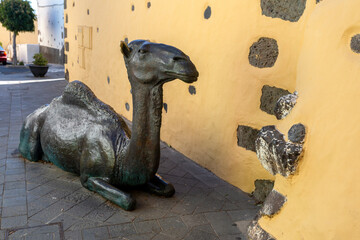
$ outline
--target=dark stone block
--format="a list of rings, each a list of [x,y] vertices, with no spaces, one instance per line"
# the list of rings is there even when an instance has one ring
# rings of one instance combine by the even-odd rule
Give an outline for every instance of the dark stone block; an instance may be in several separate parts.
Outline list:
[[[261,227],[258,223],[257,220],[253,220],[255,221],[252,221],[247,230],[247,235],[248,239],[255,240],[276,240],[275,238],[268,233],[263,229]]]
[[[356,53],[360,53],[360,34],[356,34],[358,35],[354,35],[351,40],[351,44],[350,44],[352,51]]]
[[[250,48],[249,57],[248,55],[249,62],[252,66],[260,68],[267,68],[272,67],[275,63],[277,59],[279,52],[277,42],[276,40],[271,38],[261,37],[257,42],[253,43],[251,47]]]
[[[131,7],[131,11],[134,11],[135,10],[135,6],[133,4]]]
[[[263,215],[269,216],[270,217],[274,215],[279,212],[282,207],[287,200],[285,196],[275,190],[272,190],[266,199],[260,212]]]
[[[258,203],[263,203],[273,188],[274,186],[274,181],[268,180],[261,180],[259,179],[255,181],[255,189],[252,195]]]
[[[211,8],[209,5],[204,12],[204,17],[205,19],[209,19],[211,16]]]
[[[87,15],[91,14],[90,13],[89,9],[87,9]]]
[[[276,104],[279,98],[286,95],[290,94],[290,92],[284,89],[279,88],[275,87],[267,86],[269,85],[264,85],[262,89],[262,93],[260,101],[261,102],[260,107],[261,110],[269,114],[274,115],[275,115],[275,110]]]
[[[286,0],[287,1],[281,0],[261,0],[261,4],[262,14],[266,16],[274,18],[279,18],[288,21],[292,22],[296,22],[299,20],[303,13],[305,9],[306,4],[306,0],[290,0],[292,1]]]
[[[107,81],[109,85],[110,83],[110,78],[111,77],[107,76]]]
[[[289,114],[296,104],[297,102],[297,100],[298,96],[296,91],[294,94],[290,94],[282,96],[276,101],[274,112],[277,119],[280,120],[284,118]]]
[[[275,128],[275,126],[266,126],[261,129],[255,142],[256,148],[256,153],[258,158],[265,169],[274,175],[278,173],[285,177],[287,177],[295,172],[297,165],[299,159],[301,155],[303,149],[302,144],[298,144],[284,141],[284,135]]]
[[[65,42],[65,50],[68,51],[69,51],[69,42]]]
[[[322,1],[323,0],[316,0],[316,3],[318,3]]]
[[[65,26],[64,31],[64,38],[67,38],[67,28]]]
[[[243,125],[239,125],[237,129],[237,137],[238,141],[237,142],[238,146],[242,147],[248,150],[250,150],[255,152],[255,141],[260,130],[252,128],[248,126]]]
[[[304,140],[306,132],[306,130],[304,125],[300,123],[293,125],[288,132],[288,138],[291,142],[296,143],[302,143]]]
[[[147,8],[150,8],[151,6],[151,2],[147,2]]]
[[[66,69],[65,74],[65,78],[68,82],[69,80],[69,71],[70,70]],[[67,62],[67,55],[66,57],[66,64]]]
[[[67,9],[67,0],[64,0],[64,9]]]
[[[68,23],[68,14],[66,14],[65,17],[65,23]]]
[[[168,106],[167,103],[164,103],[163,106],[166,113],[167,113]]]
[[[129,103],[125,103],[125,107],[128,112],[130,109],[130,107]]]
[[[189,92],[191,95],[195,95],[196,93],[196,88],[194,86],[190,85],[189,88]]]

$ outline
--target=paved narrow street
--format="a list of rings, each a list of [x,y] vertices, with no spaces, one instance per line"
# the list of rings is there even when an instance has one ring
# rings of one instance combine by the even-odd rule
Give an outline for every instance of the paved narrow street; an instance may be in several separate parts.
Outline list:
[[[225,182],[162,142],[161,153],[160,174],[175,185],[176,193],[172,198],[161,198],[138,191],[131,191],[137,201],[137,209],[130,212],[125,211],[96,194],[87,190],[81,186],[78,176],[65,172],[49,163],[36,163],[30,162],[20,157],[17,151],[19,140],[19,134],[23,121],[27,115],[42,105],[48,103],[55,97],[60,95],[67,83],[65,80],[25,83],[34,79],[28,69],[8,66],[0,66],[0,204],[1,222],[0,239],[137,239],[141,240],[152,239],[189,239],[202,240],[220,239],[224,240],[237,239],[245,239],[245,229],[250,220],[256,215],[258,208],[249,196],[237,188]],[[64,77],[63,67],[54,66],[45,79],[56,79]]]

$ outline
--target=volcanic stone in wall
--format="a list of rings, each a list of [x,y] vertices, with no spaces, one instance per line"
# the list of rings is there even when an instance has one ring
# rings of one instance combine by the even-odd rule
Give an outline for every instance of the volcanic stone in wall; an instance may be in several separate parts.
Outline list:
[[[264,85],[262,89],[262,93],[260,101],[260,109],[265,112],[272,115],[275,115],[275,110],[276,104],[279,98],[286,95],[291,94],[290,92],[284,89],[279,88],[275,87],[267,86],[269,85]]]
[[[360,34],[356,34],[358,35],[354,35],[351,40],[351,44],[350,44],[352,51],[356,53],[360,53]]]
[[[297,92],[295,90],[294,94],[290,94],[282,96],[276,101],[274,112],[277,119],[280,120],[286,117],[291,111],[296,104],[298,96]]]
[[[283,134],[278,131],[274,126],[266,126],[261,129],[255,142],[257,156],[261,163],[264,168],[272,174],[274,175],[278,173],[285,177],[287,177],[295,172],[298,162],[302,152],[303,148],[302,144],[299,144],[290,142],[286,142]]]
[[[288,21],[292,22],[296,22],[299,20],[303,13],[305,9],[306,4],[306,0],[261,0],[261,4],[262,14],[266,16],[274,18],[279,18]]]
[[[69,51],[69,42],[65,42],[65,50],[68,51]]]
[[[303,143],[304,141],[305,136],[306,132],[305,127],[303,124],[299,123],[294,125],[289,129],[288,134],[288,138],[291,142],[296,143]]]
[[[271,38],[262,37],[256,42],[251,45],[249,55],[248,57],[250,65],[260,68],[267,68],[272,67],[275,63],[279,54],[277,42],[276,40]]]
[[[247,230],[247,236],[249,240],[276,240],[276,238],[275,238],[268,233],[263,229],[262,229],[257,220],[253,220],[255,221],[252,221]]]
[[[255,189],[252,195],[256,201],[258,203],[262,203],[264,202],[266,198],[272,190],[274,185],[274,181],[268,180],[256,179],[254,185],[255,183]]]
[[[279,212],[282,207],[287,200],[285,196],[273,189],[268,196],[265,201],[260,211],[261,215],[265,215],[271,217]]]
[[[209,5],[204,12],[204,17],[205,19],[209,19],[211,15],[211,8]]]
[[[188,89],[190,94],[193,95],[195,95],[196,94],[196,90],[195,86],[190,85]]]
[[[242,147],[248,150],[254,151],[255,153],[255,141],[260,130],[252,128],[248,126],[243,125],[239,125],[237,129],[237,142],[238,146]]]

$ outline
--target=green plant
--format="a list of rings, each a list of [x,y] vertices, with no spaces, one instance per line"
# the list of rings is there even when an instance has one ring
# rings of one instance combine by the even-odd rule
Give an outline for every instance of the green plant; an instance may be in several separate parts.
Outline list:
[[[3,46],[1,40],[0,43],[1,48]]]
[[[41,66],[46,66],[48,62],[46,58],[40,53],[38,53],[33,56],[34,59],[33,64]]]
[[[34,20],[36,20],[36,16],[30,4],[27,0],[0,0],[0,23],[9,31],[13,32],[13,64],[15,65],[17,64],[16,41],[16,37],[19,32],[29,31],[32,32],[34,31]]]
[[[25,64],[23,63],[25,62],[21,61],[20,60],[19,65],[23,65],[22,66]]]

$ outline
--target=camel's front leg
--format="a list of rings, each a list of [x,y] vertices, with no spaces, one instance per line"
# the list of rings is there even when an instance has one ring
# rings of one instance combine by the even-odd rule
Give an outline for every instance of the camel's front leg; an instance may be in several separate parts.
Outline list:
[[[83,150],[80,162],[80,179],[83,186],[88,189],[97,193],[126,210],[134,210],[136,203],[130,194],[126,193],[110,184],[109,181],[112,175],[115,158],[114,151],[112,147],[112,143],[106,134],[104,135],[105,130],[97,126],[90,128],[83,144]]]
[[[95,177],[89,177],[86,182],[86,187],[90,190],[98,193],[105,198],[118,205],[125,210],[129,211],[134,209],[136,204],[136,203],[135,199],[131,197],[131,195],[125,192],[124,192],[108,183],[107,181],[101,178]]]
[[[155,194],[159,196],[170,197],[174,195],[175,191],[174,186],[170,183],[165,180],[158,174],[156,174],[154,178],[144,185],[143,188],[144,190],[150,193]]]

